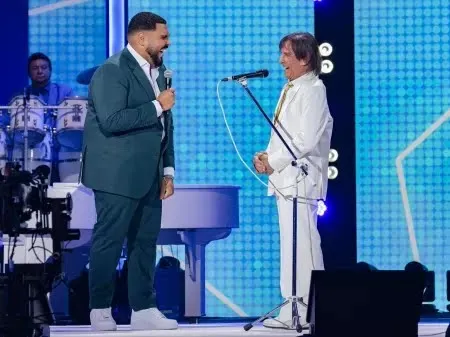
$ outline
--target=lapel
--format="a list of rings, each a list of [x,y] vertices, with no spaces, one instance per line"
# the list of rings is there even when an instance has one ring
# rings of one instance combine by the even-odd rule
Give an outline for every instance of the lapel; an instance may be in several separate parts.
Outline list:
[[[297,95],[301,85],[291,88],[292,92],[288,92],[288,96],[283,104],[283,110],[280,114],[276,127],[281,133],[285,140],[292,140],[293,138],[287,130],[286,125],[288,125],[286,112],[289,106]],[[277,143],[276,150],[280,147],[285,147],[284,146],[276,133],[275,133],[273,129],[271,131],[271,137],[269,142],[271,148]],[[281,99],[281,94],[277,105],[277,109],[280,103]],[[280,141],[273,143],[275,139],[277,139]]]
[[[288,92],[288,97],[286,99],[283,103],[283,109],[279,116],[278,121],[278,122],[275,126],[278,128],[282,128],[285,132],[286,130],[283,126],[283,119],[285,122],[285,119],[286,111],[289,105],[293,100],[296,96],[300,88],[300,86],[295,87],[291,88]],[[281,92],[275,111],[277,111],[278,107],[281,102],[282,94]],[[271,131],[271,137],[275,137],[274,136],[278,137],[272,129]],[[275,115],[275,113],[271,121],[274,123]],[[293,90],[290,93],[289,91]],[[284,86],[283,89],[284,91]]]
[[[303,75],[299,78],[293,81],[297,82],[291,90],[294,92],[288,93],[289,98],[284,102],[285,111],[287,110],[286,109],[296,97],[298,93],[299,90],[305,85],[305,81],[310,81],[315,80],[313,79],[317,77],[313,72],[310,72]],[[279,117],[281,118],[283,114]]]
[[[156,98],[155,94],[149,81],[146,75],[136,60],[133,56],[128,50],[129,49],[125,48],[124,49],[122,53],[125,57],[132,72],[134,76],[146,92],[150,100],[155,100]]]
[[[163,65],[162,64],[160,68],[159,66],[159,75],[157,79],[157,83],[160,91],[161,92],[165,90],[166,90],[166,84],[164,76],[165,66]]]
[[[288,106],[289,106],[296,96],[301,86],[301,85],[298,86],[290,89],[290,90],[294,91],[290,93],[290,95],[288,94],[290,97],[286,99],[285,103],[284,101],[285,112]]]

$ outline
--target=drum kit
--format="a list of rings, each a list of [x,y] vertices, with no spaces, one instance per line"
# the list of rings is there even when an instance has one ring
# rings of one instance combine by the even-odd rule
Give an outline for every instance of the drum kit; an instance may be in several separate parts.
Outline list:
[[[14,97],[7,106],[0,106],[0,172],[3,173],[7,163],[19,164],[24,171],[32,171],[41,165],[46,165],[51,169],[50,177],[59,176],[59,182],[72,183],[79,182],[84,124],[87,112],[88,99],[84,97],[68,97],[55,106],[46,105],[39,97],[25,94]],[[88,84],[96,68],[94,67],[80,73],[76,79],[80,84]],[[54,173],[56,169],[59,174]]]

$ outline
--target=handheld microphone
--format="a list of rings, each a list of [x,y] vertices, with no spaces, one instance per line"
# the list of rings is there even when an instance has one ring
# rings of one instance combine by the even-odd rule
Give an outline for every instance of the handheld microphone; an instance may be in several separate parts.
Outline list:
[[[222,81],[231,81],[243,79],[263,77],[263,78],[267,77],[269,73],[268,70],[264,69],[261,70],[249,73],[240,74],[238,75],[234,75],[230,77],[223,78]]]
[[[167,68],[164,72],[164,76],[166,80],[166,89],[170,89],[172,84],[172,77],[173,73],[172,70],[168,69]]]

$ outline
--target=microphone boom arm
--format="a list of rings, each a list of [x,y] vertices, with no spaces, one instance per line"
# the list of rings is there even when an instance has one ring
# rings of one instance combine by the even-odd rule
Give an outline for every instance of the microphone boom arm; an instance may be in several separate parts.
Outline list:
[[[263,78],[267,77],[269,73],[267,69],[261,69],[263,70],[256,71],[254,72],[241,74],[223,78],[222,81],[238,81],[247,79],[252,78],[257,78],[261,77]]]

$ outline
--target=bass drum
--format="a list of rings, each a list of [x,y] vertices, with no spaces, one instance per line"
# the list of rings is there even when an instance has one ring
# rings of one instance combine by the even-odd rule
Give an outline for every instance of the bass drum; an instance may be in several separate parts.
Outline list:
[[[41,165],[45,165],[49,167],[50,171],[49,178],[50,180],[52,165],[52,136],[50,132],[45,133],[43,141],[39,143],[34,146],[29,148],[29,157],[28,155],[29,164],[28,171],[32,171]],[[22,171],[24,168],[24,161],[23,148],[15,143],[12,153],[12,162],[18,162],[22,167]]]

